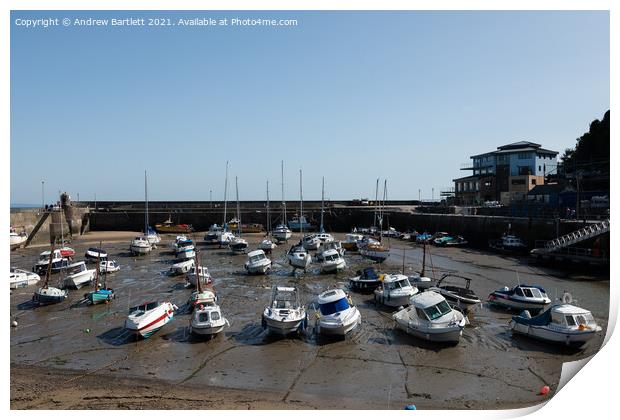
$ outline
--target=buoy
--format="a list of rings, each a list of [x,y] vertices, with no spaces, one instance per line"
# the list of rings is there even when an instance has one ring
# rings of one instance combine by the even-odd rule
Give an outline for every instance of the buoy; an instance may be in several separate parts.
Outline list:
[[[17,327],[18,324],[16,320],[14,320],[11,322],[11,326],[13,327]]]
[[[550,389],[551,388],[547,385],[545,385],[541,387],[540,391],[540,395],[545,395],[549,393]]]
[[[415,405],[411,404],[406,406],[405,405],[405,410],[417,410],[417,407]]]
[[[87,328],[83,331],[86,333],[90,333],[91,329],[90,331],[90,328]]]

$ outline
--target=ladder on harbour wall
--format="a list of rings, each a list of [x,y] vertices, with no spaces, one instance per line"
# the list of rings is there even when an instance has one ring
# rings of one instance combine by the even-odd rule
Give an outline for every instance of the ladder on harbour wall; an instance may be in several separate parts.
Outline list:
[[[588,239],[594,238],[610,231],[610,220],[608,219],[601,222],[588,226],[546,242],[543,251],[549,253],[557,251]]]
[[[38,231],[49,216],[51,212],[45,211],[41,216],[39,220],[29,235],[24,245],[25,248],[29,245],[36,235]]]

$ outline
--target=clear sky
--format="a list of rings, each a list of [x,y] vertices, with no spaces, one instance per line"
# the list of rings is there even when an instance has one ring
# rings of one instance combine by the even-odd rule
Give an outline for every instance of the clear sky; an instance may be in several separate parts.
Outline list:
[[[320,199],[322,175],[326,180],[326,197],[337,199],[373,197],[376,178],[388,179],[388,199],[403,199],[431,198],[431,193],[452,185],[451,179],[468,174],[459,168],[471,155],[493,150],[499,145],[524,140],[540,143],[546,148],[562,152],[609,108],[609,16],[607,12],[348,12],[12,12],[11,21],[11,203],[41,203],[41,180],[45,180],[46,202],[56,201],[58,189],[69,192],[74,198],[106,200],[143,200],[143,172],[149,172],[149,198],[153,200],[206,200],[223,198],[225,161],[230,160],[229,198],[234,198],[234,175],[239,177],[239,199],[264,199],[266,179],[271,183],[271,199],[280,199],[280,160],[285,160],[285,192],[289,200],[299,198],[299,168],[303,168],[305,199]],[[295,27],[69,27],[27,28],[16,25],[16,19],[33,19],[45,17],[89,18],[168,17],[172,19],[201,17],[226,18],[238,17],[298,19]]]

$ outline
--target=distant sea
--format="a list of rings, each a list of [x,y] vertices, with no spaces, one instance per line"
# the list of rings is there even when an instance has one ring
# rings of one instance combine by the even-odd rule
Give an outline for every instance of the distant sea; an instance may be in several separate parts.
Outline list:
[[[15,211],[25,209],[40,208],[41,206],[40,204],[36,205],[32,204],[18,203],[11,203],[10,205],[10,209],[11,211]]]

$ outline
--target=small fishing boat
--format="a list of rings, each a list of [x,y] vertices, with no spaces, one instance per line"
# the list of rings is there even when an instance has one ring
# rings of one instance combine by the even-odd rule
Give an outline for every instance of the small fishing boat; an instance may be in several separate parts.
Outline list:
[[[115,293],[113,289],[107,287],[107,271],[104,271],[104,277],[103,286],[99,283],[100,275],[99,271],[96,275],[94,284],[95,286],[93,291],[85,294],[84,298],[92,305],[103,303],[110,303],[112,299],[115,299]],[[108,263],[107,259],[106,261],[99,261],[99,264],[104,263]]]
[[[203,335],[207,335],[211,336],[220,333],[228,323],[227,319],[223,317],[219,306],[213,302],[209,304],[199,304],[194,310],[190,321],[189,334]]]
[[[204,236],[204,241],[210,244],[215,244],[219,243],[219,234],[222,230],[223,228],[216,224],[212,224],[214,225],[211,225],[208,231]]]
[[[192,257],[187,259],[181,259],[177,262],[173,263],[168,272],[172,275],[180,275],[185,274],[191,271],[195,266],[195,261]]]
[[[152,246],[154,248],[161,242],[161,238],[153,228],[149,226],[147,229],[147,232],[146,237],[149,242]]]
[[[309,265],[311,261],[311,256],[306,250],[301,243],[299,243],[291,247],[287,254],[288,261],[291,266],[295,269],[302,269],[305,271]]]
[[[234,234],[228,231],[223,231],[218,233],[218,243],[220,247],[228,247],[228,246],[235,238]]]
[[[32,300],[36,303],[40,305],[55,304],[64,301],[68,295],[68,291],[49,286],[50,276],[53,270],[53,260],[60,257],[60,253],[52,246],[51,250],[48,253],[48,261],[46,265],[46,271],[45,281],[42,287],[38,288],[34,294]]]
[[[103,260],[105,261],[100,261],[99,265],[99,269],[100,273],[112,273],[116,272],[120,270],[120,265],[114,260]]]
[[[212,278],[206,266],[193,266],[188,273],[187,271],[186,279],[187,283],[191,285],[196,286],[197,278],[200,278],[202,285],[207,285],[212,283]]]
[[[363,256],[377,262],[383,262],[389,257],[390,251],[389,247],[385,246],[380,243],[376,244],[374,243],[370,243],[363,248],[359,249],[359,253]]]
[[[277,246],[275,243],[267,238],[265,238],[259,243],[258,248],[268,254],[270,254]]]
[[[339,254],[337,250],[333,249],[328,249],[321,254],[321,272],[325,274],[338,272],[346,268],[346,262],[344,258]]]
[[[130,250],[133,255],[144,255],[152,251],[152,246],[149,242],[145,236],[141,236],[133,239],[130,244]]]
[[[305,230],[307,231],[311,229],[312,228],[312,224],[307,221],[306,217],[302,215],[301,217],[295,217],[291,220],[288,223],[288,227],[293,231],[301,231]]]
[[[325,251],[330,250],[335,250],[343,258],[345,254],[345,250],[342,246],[342,242],[334,240],[333,241],[327,242],[322,243],[318,248],[316,256],[318,261],[322,261],[322,255]]]
[[[377,273],[373,267],[369,267],[357,272],[357,277],[349,278],[349,287],[354,290],[361,292],[373,292],[381,283],[382,276]]]
[[[431,241],[433,237],[433,235],[427,232],[423,232],[425,233],[417,234],[416,238],[416,242],[419,243],[427,243]]]
[[[292,232],[286,225],[282,224],[276,226],[274,230],[272,231],[272,235],[277,242],[284,242],[291,238],[292,234]]]
[[[471,279],[460,275],[448,273],[442,276],[430,290],[440,293],[452,306],[455,306],[466,313],[474,306],[478,305],[482,302],[471,288]]]
[[[11,266],[10,271],[10,289],[24,288],[35,284],[40,281],[41,278],[38,274],[17,268]]]
[[[264,310],[262,316],[262,327],[273,333],[284,335],[297,332],[303,332],[307,325],[307,316],[305,307],[300,304],[298,289],[295,287],[273,286],[269,305]]]
[[[392,315],[397,328],[402,330],[406,333],[425,340],[433,342],[452,343],[457,343],[460,339],[463,329],[468,322],[467,317],[463,315],[460,311],[451,308],[445,298],[438,293],[431,291],[427,291],[411,296],[408,307],[397,312]]]
[[[539,312],[552,302],[551,301],[542,287],[519,284],[510,289],[508,287],[504,287],[491,293],[487,299],[490,304],[507,308],[511,310],[526,310]]]
[[[159,224],[156,224],[155,227],[156,231],[160,233],[189,233],[193,232],[192,226],[187,224],[174,224],[170,217],[167,220]]]
[[[380,286],[374,290],[374,296],[375,302],[378,302],[386,306],[394,307],[407,306],[411,297],[418,293],[418,289],[410,284],[407,276],[400,274],[386,274],[382,276],[382,280]]]
[[[259,249],[248,253],[248,259],[244,266],[244,267],[248,272],[250,274],[264,274],[271,269],[272,264],[271,260],[267,258],[264,251]]]
[[[109,257],[106,251],[102,249],[92,247],[87,249],[85,253],[85,259],[90,262],[96,261],[99,260],[105,260]]]
[[[66,258],[71,260],[75,255],[76,254],[74,249],[67,246],[63,246],[57,249],[59,250],[63,258]]]
[[[191,240],[185,235],[177,235],[173,243],[171,244],[172,252],[175,253],[177,252],[179,248],[179,244],[182,243],[189,241]]]
[[[529,250],[527,245],[518,237],[514,235],[508,234],[504,234],[500,239],[496,240],[489,240],[489,247],[494,250],[504,253],[517,254],[526,254]]]
[[[302,239],[302,243],[303,247],[307,250],[317,250],[321,243],[321,241],[317,234],[311,234],[304,236]]]
[[[316,313],[317,319],[315,326],[317,335],[331,335],[344,336],[361,322],[361,315],[358,309],[352,303],[352,302],[342,289],[332,289],[321,293],[318,297],[319,312]]]
[[[62,256],[59,250],[55,249],[53,252],[47,251],[42,252],[39,256],[39,260],[35,264],[32,271],[41,274],[45,273],[51,264],[51,272],[54,273],[58,272],[62,269],[70,265],[70,260],[67,258]]]
[[[345,250],[352,251],[357,251],[358,249],[358,242],[362,241],[364,236],[356,233],[350,233],[345,235],[345,240],[342,244],[342,245]]]
[[[424,291],[429,289],[434,286],[435,286],[436,282],[430,278],[422,275],[421,273],[416,273],[410,276],[409,275],[409,280],[412,285],[416,287],[420,291]]]
[[[172,320],[174,316],[174,311],[178,309],[176,306],[169,302],[152,301],[130,308],[127,319],[125,321],[125,328],[131,332],[144,338],[147,338],[160,329],[166,324]]]
[[[244,238],[238,237],[235,236],[230,242],[228,246],[230,246],[229,247],[233,253],[245,253],[248,247],[248,243]]]
[[[212,289],[203,289],[201,284],[199,284],[189,297],[188,303],[191,307],[195,307],[199,305],[206,305],[215,304],[217,301],[217,297]]]
[[[529,311],[525,310],[521,315],[513,316],[510,325],[512,332],[548,342],[570,346],[581,347],[594,337],[602,328],[598,326],[590,311],[567,303],[562,303],[554,305],[537,316],[531,317]]]
[[[65,288],[69,288],[78,289],[91,282],[92,282],[98,269],[87,269],[85,261],[77,262],[65,267],[68,271],[68,275],[64,278],[63,283]]]
[[[188,239],[177,241],[175,255],[178,260],[184,260],[192,258],[196,256],[195,246],[192,240]]]
[[[11,227],[10,236],[10,250],[13,250],[18,248],[22,246],[26,241],[28,237],[27,232],[23,231],[19,233],[15,232]]]

